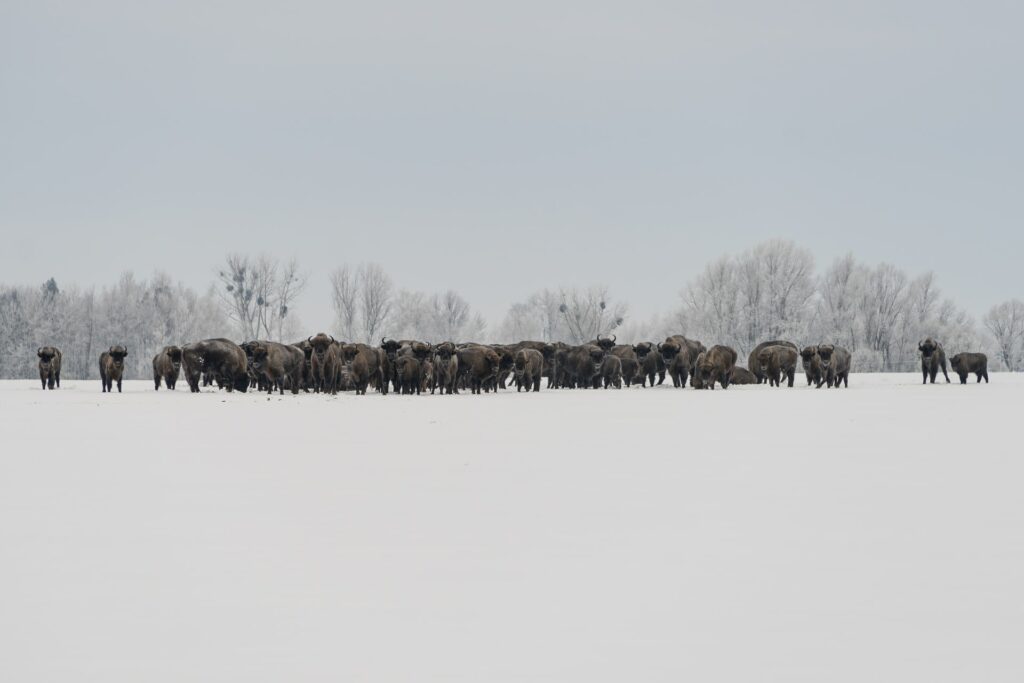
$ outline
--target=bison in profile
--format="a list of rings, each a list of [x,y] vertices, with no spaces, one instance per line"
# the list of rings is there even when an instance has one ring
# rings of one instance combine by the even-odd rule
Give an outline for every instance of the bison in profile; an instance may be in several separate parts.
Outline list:
[[[758,355],[758,367],[761,373],[769,382],[770,386],[780,387],[782,378],[786,379],[788,387],[793,388],[798,355],[796,350],[788,346],[775,345],[763,348]]]
[[[196,393],[200,391],[200,377],[211,377],[230,393],[235,390],[246,392],[249,385],[248,364],[246,354],[239,345],[225,338],[213,338],[182,346],[182,367],[191,392]]]
[[[544,363],[543,353],[533,348],[522,348],[516,352],[514,360],[514,370],[517,387],[517,392],[522,390],[539,392]]]
[[[107,393],[111,392],[114,383],[116,382],[119,394],[122,390],[122,383],[124,367],[124,359],[128,354],[127,347],[116,345],[101,353],[99,360],[99,368],[102,385],[102,392]]]
[[[984,377],[985,383],[989,382],[987,367],[987,356],[983,353],[962,352],[957,354],[950,358],[950,364],[955,373],[960,377],[961,384],[966,384],[968,375],[972,373],[976,375],[978,384]]]
[[[55,386],[59,388],[60,384],[60,377],[62,358],[62,354],[58,348],[51,346],[40,347],[37,351],[39,374],[43,390],[49,389],[53,390]]]
[[[839,387],[841,383],[848,388],[848,379],[851,363],[851,354],[843,347],[826,344],[819,344],[817,349],[825,379],[825,384],[829,387]]]
[[[946,357],[941,344],[930,337],[919,343],[919,350],[921,354],[921,363],[923,378],[923,384],[930,380],[933,385],[940,367],[947,382],[950,383],[950,379],[947,372]]]
[[[180,347],[174,346],[165,346],[152,360],[155,390],[159,390],[162,380],[169,390],[174,390],[180,373],[182,358],[182,351]]]
[[[737,357],[736,351],[729,347],[721,345],[715,345],[698,356],[696,367],[696,374],[694,386],[713,390],[716,381],[720,383],[723,389],[728,388]]]

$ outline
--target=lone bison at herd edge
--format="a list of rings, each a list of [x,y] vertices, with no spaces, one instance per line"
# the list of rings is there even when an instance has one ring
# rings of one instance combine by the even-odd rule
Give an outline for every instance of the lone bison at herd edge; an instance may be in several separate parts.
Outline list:
[[[455,394],[467,389],[475,395],[515,387],[517,391],[538,392],[544,379],[548,389],[582,389],[661,385],[668,375],[676,388],[714,389],[716,383],[725,390],[732,384],[763,384],[793,387],[799,364],[810,387],[848,388],[852,356],[846,348],[826,343],[800,348],[788,340],[772,340],[759,344],[750,352],[747,369],[737,365],[736,350],[724,345],[704,346],[701,342],[674,334],[661,343],[617,344],[615,336],[598,338],[582,345],[526,341],[514,344],[440,343],[382,338],[379,347],[340,341],[321,333],[290,345],[260,339],[239,344],[225,338],[209,339],[182,346],[166,346],[152,359],[154,388],[174,390],[182,370],[191,393],[211,384],[228,391],[305,392],[333,394],[342,391],[412,394]],[[98,357],[102,392],[121,391],[127,347],[113,344]],[[929,337],[919,343],[923,383],[934,383],[940,371],[950,383],[943,344]],[[62,354],[57,347],[47,346],[37,349],[39,375],[43,390],[59,388]],[[948,360],[963,385],[971,374],[988,383],[987,355],[962,351]]]

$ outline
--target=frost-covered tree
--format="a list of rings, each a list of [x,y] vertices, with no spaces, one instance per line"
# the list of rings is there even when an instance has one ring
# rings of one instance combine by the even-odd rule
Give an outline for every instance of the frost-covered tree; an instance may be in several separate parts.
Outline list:
[[[294,259],[284,264],[264,254],[254,258],[239,254],[229,254],[217,275],[221,285],[219,292],[225,312],[236,323],[239,335],[246,340],[261,338],[265,339],[284,340],[286,321],[290,323],[293,303],[306,286],[307,278]]]
[[[997,360],[1006,370],[1017,371],[1022,370],[1022,347],[1024,347],[1024,303],[1017,299],[1013,299],[992,307],[984,317],[984,325],[993,338]]]

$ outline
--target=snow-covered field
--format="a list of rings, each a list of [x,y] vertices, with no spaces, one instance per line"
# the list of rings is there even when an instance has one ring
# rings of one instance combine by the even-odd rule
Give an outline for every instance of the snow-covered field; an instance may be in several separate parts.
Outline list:
[[[854,375],[849,391],[736,387],[711,393],[662,388],[446,397],[267,395],[153,391],[151,382],[126,382],[124,394],[101,395],[99,381],[65,381],[62,390],[43,393],[33,381],[0,383],[0,680],[14,682],[353,681],[631,681],[1024,681],[1024,446],[1024,376],[993,375],[991,384],[921,386],[917,375]]]

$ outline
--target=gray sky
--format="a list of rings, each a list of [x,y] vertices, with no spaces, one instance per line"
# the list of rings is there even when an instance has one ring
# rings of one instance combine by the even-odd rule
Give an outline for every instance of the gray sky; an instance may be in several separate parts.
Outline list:
[[[1005,297],[1024,295],[1019,265],[1024,249],[1021,224],[1024,178],[1024,53],[1021,2],[864,1],[852,2],[363,2],[0,2],[0,282],[112,283],[125,268],[145,277],[157,267],[194,286],[205,287],[224,254],[232,250],[296,256],[313,275],[299,311],[307,326],[324,327],[329,322],[327,272],[342,262],[379,261],[403,288],[460,290],[494,324],[513,301],[543,286],[605,282],[641,316],[677,306],[679,289],[709,260],[769,238],[789,238],[814,251],[820,268],[849,249],[864,262],[890,261],[913,272],[935,269],[943,291],[977,314]]]

